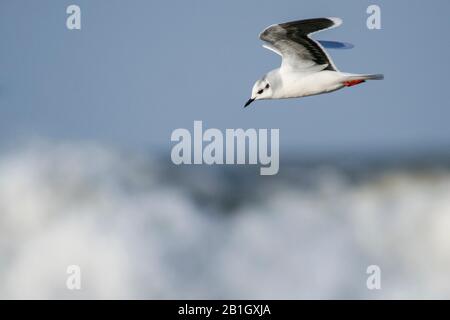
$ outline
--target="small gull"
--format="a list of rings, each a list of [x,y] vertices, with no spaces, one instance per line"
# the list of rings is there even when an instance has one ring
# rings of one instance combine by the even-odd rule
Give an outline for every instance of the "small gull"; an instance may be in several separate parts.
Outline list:
[[[356,74],[340,72],[326,52],[322,45],[338,48],[340,43],[328,41],[316,41],[310,38],[309,35],[320,31],[337,27],[342,24],[342,20],[338,18],[316,18],[296,21],[273,25],[265,29],[260,35],[260,39],[266,42],[264,47],[278,54],[282,57],[281,67],[271,71],[265,75],[254,84],[251,97],[243,107],[246,107],[255,100],[268,99],[296,98],[332,92],[345,87],[350,87],[364,82],[368,80],[380,80],[385,77],[381,74]],[[341,47],[348,47],[343,42]]]

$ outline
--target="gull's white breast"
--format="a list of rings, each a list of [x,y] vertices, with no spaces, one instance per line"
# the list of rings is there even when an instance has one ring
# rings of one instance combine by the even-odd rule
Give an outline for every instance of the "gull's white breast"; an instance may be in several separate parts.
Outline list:
[[[343,87],[343,76],[340,72],[324,70],[325,71],[313,72],[312,73],[296,71],[286,72],[282,72],[285,70],[279,69],[280,82],[280,86],[275,90],[273,98],[279,99],[282,98],[293,98],[314,95],[335,91]]]

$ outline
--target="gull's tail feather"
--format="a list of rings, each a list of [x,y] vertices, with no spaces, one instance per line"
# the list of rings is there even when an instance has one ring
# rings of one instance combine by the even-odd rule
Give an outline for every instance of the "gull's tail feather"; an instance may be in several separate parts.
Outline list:
[[[367,75],[363,75],[365,76],[365,80],[383,80],[384,78],[384,74],[369,74]]]
[[[348,74],[346,78],[346,80],[352,81],[353,80],[382,80],[384,79],[384,75],[382,74]]]
[[[343,85],[347,87],[351,87],[365,82],[367,80],[380,80],[384,79],[384,75],[382,74],[346,74],[343,83]]]

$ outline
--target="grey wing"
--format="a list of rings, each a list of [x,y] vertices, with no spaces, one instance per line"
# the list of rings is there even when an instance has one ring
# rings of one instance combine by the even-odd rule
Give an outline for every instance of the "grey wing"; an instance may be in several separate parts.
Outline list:
[[[260,39],[268,43],[265,47],[281,55],[283,59],[281,68],[290,68],[302,70],[315,69],[337,71],[336,67],[331,59],[321,45],[309,37],[310,34],[323,30],[333,28],[338,26],[343,22],[338,18],[318,18],[314,19],[302,20],[273,25],[264,30],[260,35]]]

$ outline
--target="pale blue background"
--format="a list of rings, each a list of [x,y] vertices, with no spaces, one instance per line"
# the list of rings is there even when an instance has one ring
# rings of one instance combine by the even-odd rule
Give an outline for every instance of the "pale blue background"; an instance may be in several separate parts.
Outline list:
[[[281,144],[285,149],[301,153],[316,151],[334,152],[379,150],[379,152],[445,150],[450,146],[450,109],[447,102],[450,47],[448,39],[450,5],[449,1],[283,1],[93,1],[3,1],[0,6],[0,141],[2,146],[37,137],[65,140],[94,140],[129,147],[170,149],[170,135],[173,129],[181,127],[192,128],[193,120],[203,120],[205,127],[232,128],[281,128]],[[385,73],[386,81],[373,82],[331,94],[297,100],[257,102],[244,111],[241,106],[248,99],[253,82],[264,73],[279,64],[279,57],[262,48],[257,35],[263,28],[274,23],[321,16],[337,16],[344,19],[343,27],[315,36],[319,39],[348,41],[356,46],[351,50],[332,50],[331,54],[340,69],[351,72]],[[366,28],[366,7],[374,2],[382,7],[382,31],[371,31]],[[66,7],[73,3],[80,5],[82,12],[82,31],[66,30]]]

